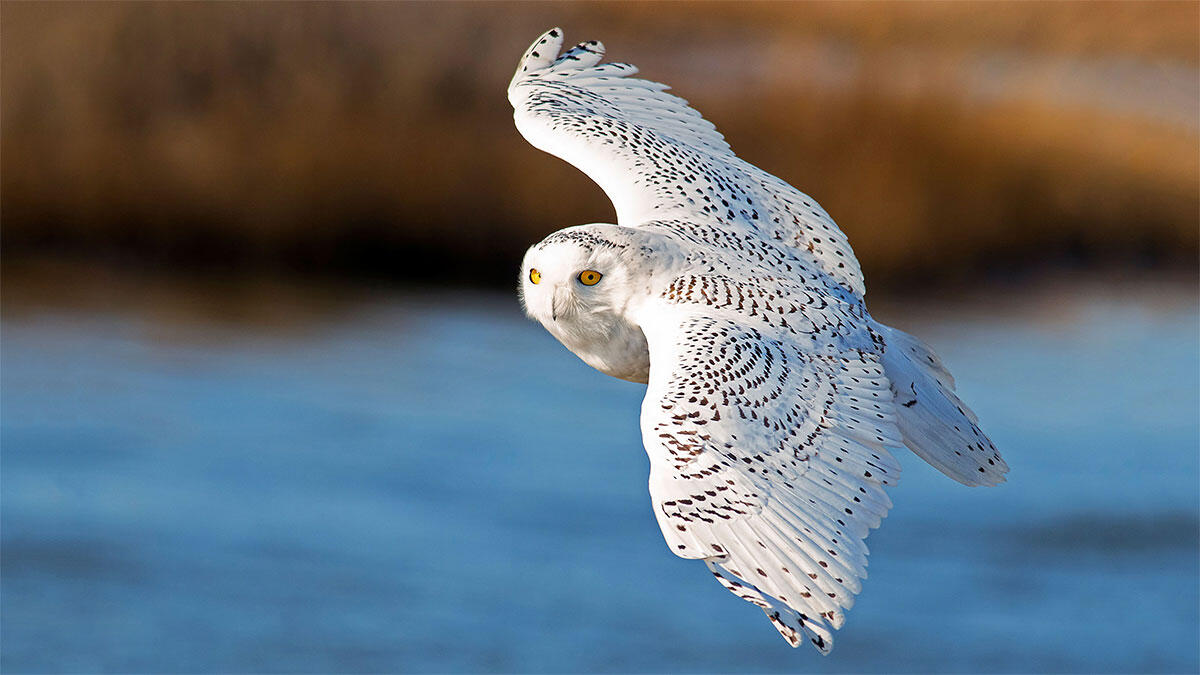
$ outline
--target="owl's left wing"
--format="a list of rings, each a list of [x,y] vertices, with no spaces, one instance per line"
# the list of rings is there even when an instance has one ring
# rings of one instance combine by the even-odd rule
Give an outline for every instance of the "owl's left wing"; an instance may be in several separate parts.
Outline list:
[[[584,42],[560,55],[564,34],[557,27],[542,35],[526,52],[507,90],[517,128],[531,144],[574,165],[599,184],[615,205],[619,224],[634,228],[653,220],[674,218],[740,237],[758,238],[791,248],[800,259],[858,295],[865,293],[861,271],[843,232],[815,200],[776,177],[738,158],[718,131],[682,98],[666,93],[667,85],[636,78],[637,68],[627,63],[600,63],[605,48],[597,41]],[[733,248],[737,245],[717,239],[711,243]]]
[[[877,355],[859,347],[815,353],[790,337],[804,320],[802,314],[791,314],[789,330],[741,314],[699,305],[654,301],[641,320],[650,350],[649,384],[641,414],[642,437],[651,461],[650,490],[656,517],[670,548],[680,557],[704,559],[718,580],[731,592],[761,607],[787,641],[796,647],[804,635],[825,654],[832,648],[831,630],[839,628],[866,574],[868,529],[878,527],[891,504],[881,486],[896,481],[900,468],[886,448],[901,445],[888,383]]]

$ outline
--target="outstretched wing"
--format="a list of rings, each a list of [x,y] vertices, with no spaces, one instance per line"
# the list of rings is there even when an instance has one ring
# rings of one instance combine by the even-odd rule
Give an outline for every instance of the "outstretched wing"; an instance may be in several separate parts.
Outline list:
[[[508,89],[517,128],[531,144],[576,166],[599,184],[613,202],[620,225],[637,226],[650,220],[675,218],[711,225],[731,233],[752,234],[796,248],[818,269],[860,296],[865,293],[861,271],[845,236],[816,201],[777,178],[736,157],[715,127],[680,98],[664,92],[668,86],[633,77],[638,71],[633,65],[618,63],[599,64],[605,50],[599,42],[584,42],[560,55],[564,34],[557,27],[544,34],[527,50]]]
[[[641,415],[643,440],[651,460],[650,490],[655,514],[669,546],[680,557],[704,559],[718,580],[735,594],[763,608],[774,625],[794,647],[805,636],[826,654],[832,647],[831,630],[840,627],[866,574],[868,529],[877,527],[891,505],[881,486],[896,481],[900,468],[886,448],[901,445],[890,388],[867,328],[855,328],[852,317],[842,317],[843,338],[816,352],[801,337],[823,329],[787,302],[755,309],[755,314],[668,296],[652,302],[640,319],[650,350],[649,384]],[[752,290],[735,288],[731,293],[749,295]]]

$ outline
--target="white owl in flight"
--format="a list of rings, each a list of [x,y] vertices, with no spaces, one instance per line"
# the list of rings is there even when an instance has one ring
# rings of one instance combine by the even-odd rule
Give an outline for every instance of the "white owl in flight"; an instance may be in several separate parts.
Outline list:
[[[598,183],[616,206],[618,224],[590,224],[559,230],[528,250],[521,267],[521,297],[526,312],[585,362],[605,374],[648,385],[641,411],[641,430],[651,466],[649,485],[655,515],[670,549],[682,558],[701,559],[726,589],[761,608],[791,646],[806,638],[826,654],[866,575],[868,530],[879,526],[891,503],[882,486],[894,484],[901,470],[891,452],[904,445],[949,477],[969,486],[1000,484],[1009,468],[977,424],[977,417],[953,394],[954,380],[931,350],[917,339],[873,320],[865,307],[863,275],[843,232],[813,199],[735,156],[716,128],[664,85],[636,78],[633,65],[600,62],[605,49],[591,40],[560,54],[564,34],[557,28],[544,33],[525,54],[508,89],[517,128],[532,145],[571,163]]]

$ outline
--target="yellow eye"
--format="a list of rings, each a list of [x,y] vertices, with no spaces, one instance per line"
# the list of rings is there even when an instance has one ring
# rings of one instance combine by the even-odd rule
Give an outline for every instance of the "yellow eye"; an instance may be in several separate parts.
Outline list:
[[[579,274],[578,278],[581,283],[587,286],[592,286],[596,284],[601,280],[602,276],[599,272],[592,270],[585,270]]]
[[[540,284],[541,275],[539,271],[535,268],[531,268],[529,275],[530,281],[534,284]]]

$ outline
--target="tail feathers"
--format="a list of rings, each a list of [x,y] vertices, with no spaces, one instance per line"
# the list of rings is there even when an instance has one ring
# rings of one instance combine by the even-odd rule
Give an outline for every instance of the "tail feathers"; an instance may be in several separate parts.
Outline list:
[[[832,629],[821,619],[816,619],[794,610],[786,604],[764,593],[754,586],[738,578],[724,568],[720,558],[705,559],[705,563],[718,581],[733,594],[761,608],[786,641],[793,647],[797,647],[806,639],[810,642],[824,655],[829,655],[833,646]]]
[[[992,443],[979,427],[976,415],[955,395],[953,378],[929,347],[916,338],[896,329],[876,324],[876,328],[884,335],[886,345],[882,362],[890,382],[898,417],[898,425],[905,444],[917,455],[949,477],[968,486],[991,486],[1004,482],[1009,468]]]

